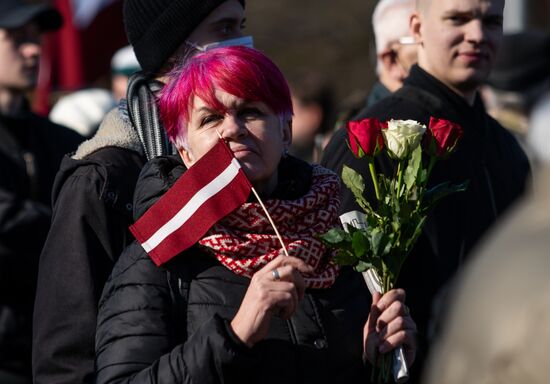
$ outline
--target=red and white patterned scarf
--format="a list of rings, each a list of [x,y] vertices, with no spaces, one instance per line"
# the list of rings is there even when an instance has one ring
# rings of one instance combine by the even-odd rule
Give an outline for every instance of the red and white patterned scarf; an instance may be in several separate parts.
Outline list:
[[[339,268],[332,260],[334,251],[328,249],[314,236],[325,232],[339,224],[338,217],[340,182],[336,174],[318,165],[313,165],[311,186],[309,191],[299,199],[293,200],[272,199],[264,202],[281,236],[290,255],[300,258],[315,269],[313,273],[304,275],[306,288],[328,288],[335,282]],[[270,261],[282,253],[281,245],[262,208],[258,202],[246,203],[212,227],[205,237],[199,240],[199,244],[215,255],[220,262],[235,273],[249,277]]]

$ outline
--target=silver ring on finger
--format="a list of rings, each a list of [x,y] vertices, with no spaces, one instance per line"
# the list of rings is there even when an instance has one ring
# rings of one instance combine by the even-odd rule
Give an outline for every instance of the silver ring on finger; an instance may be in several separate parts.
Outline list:
[[[279,272],[277,268],[276,268],[272,270],[273,279],[276,281],[280,280],[281,278]]]

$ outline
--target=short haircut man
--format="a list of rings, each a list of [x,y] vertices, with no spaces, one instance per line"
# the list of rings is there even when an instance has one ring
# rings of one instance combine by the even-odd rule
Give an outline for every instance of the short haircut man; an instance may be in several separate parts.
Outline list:
[[[355,119],[375,117],[383,121],[391,119],[412,119],[428,125],[431,116],[456,122],[464,128],[464,136],[456,151],[447,159],[437,163],[431,175],[428,186],[447,181],[457,183],[470,180],[468,191],[450,196],[436,206],[429,214],[421,235],[403,267],[398,286],[405,289],[412,315],[418,325],[420,354],[411,370],[414,384],[418,378],[423,365],[422,357],[428,349],[431,340],[429,336],[433,299],[451,278],[486,232],[523,192],[530,170],[527,158],[514,137],[487,114],[477,92],[478,87],[485,81],[494,62],[495,55],[501,41],[504,0],[424,0],[419,3],[416,11],[411,18],[411,33],[418,44],[418,65],[413,66],[401,89],[372,107],[364,109]],[[366,181],[370,179],[367,162],[355,159],[346,144],[346,132],[342,130],[336,133],[326,149],[322,164],[340,173],[344,164],[361,173]],[[342,187],[340,212],[360,211],[351,192]],[[394,165],[388,158],[377,157],[378,168],[391,173]],[[366,187],[366,198],[375,201],[373,188],[369,183]]]
[[[497,51],[501,44],[503,31],[503,16],[504,0],[470,0],[459,3],[453,0],[432,1],[428,0],[419,0],[419,8],[413,15],[411,21],[411,30],[415,38],[419,42],[418,53],[418,65],[472,104],[478,88],[488,77],[495,60]]]

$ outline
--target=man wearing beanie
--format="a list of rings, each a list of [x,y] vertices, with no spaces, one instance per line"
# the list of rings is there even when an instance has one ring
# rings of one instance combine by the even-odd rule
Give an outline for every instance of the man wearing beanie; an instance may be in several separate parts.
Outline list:
[[[130,79],[126,98],[113,110],[106,115],[96,135],[81,145],[73,156],[65,158],[58,173],[53,193],[54,217],[46,243],[41,255],[33,327],[33,377],[35,383],[94,383],[94,344],[98,301],[104,285],[116,260],[124,248],[133,238],[127,228],[133,222],[132,213],[133,192],[140,170],[147,160],[157,156],[172,153],[158,117],[155,94],[162,88],[162,79],[179,58],[190,53],[190,47],[200,47],[207,44],[241,37],[244,20],[244,0],[124,0],[124,22],[128,39],[143,70]]]
[[[31,383],[31,353],[32,315],[39,258],[51,221],[51,190],[57,170],[65,153],[74,151],[83,138],[74,132],[32,112],[26,95],[35,88],[37,82],[41,50],[40,38],[44,33],[54,31],[61,27],[63,21],[59,12],[49,5],[37,3],[32,4],[19,0],[0,0],[0,7],[0,384]]]

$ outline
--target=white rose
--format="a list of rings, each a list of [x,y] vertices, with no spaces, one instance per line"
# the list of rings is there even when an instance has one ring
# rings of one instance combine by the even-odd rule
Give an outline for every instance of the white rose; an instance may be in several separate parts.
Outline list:
[[[418,147],[426,130],[426,126],[414,120],[393,120],[393,119],[388,122],[388,128],[382,131],[386,146],[392,155],[396,158],[401,160],[405,158]]]

